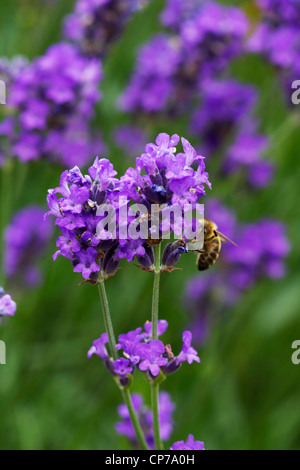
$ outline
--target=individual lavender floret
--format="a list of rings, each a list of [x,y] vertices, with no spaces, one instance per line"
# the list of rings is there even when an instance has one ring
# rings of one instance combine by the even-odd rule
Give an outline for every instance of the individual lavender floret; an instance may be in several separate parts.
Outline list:
[[[132,400],[133,406],[137,415],[148,445],[149,445],[150,449],[154,449],[153,423],[152,412],[148,407],[144,405],[144,401],[142,396],[136,393],[132,393]],[[163,441],[168,440],[173,430],[173,419],[172,417],[175,406],[167,392],[159,392],[159,412],[160,432],[160,436]],[[126,405],[123,404],[118,407],[118,413],[122,421],[116,422],[116,429],[118,434],[126,436],[134,447],[138,447],[133,426],[132,426],[128,410]]]
[[[90,359],[94,353],[100,357],[100,358],[104,359],[104,360],[108,358],[108,355],[105,344],[107,344],[109,340],[108,341],[108,337],[107,333],[103,333],[100,338],[94,341],[92,346],[89,350],[87,356]]]
[[[53,232],[52,226],[48,221],[44,221],[44,209],[38,206],[33,205],[25,208],[16,213],[5,231],[5,254],[4,265],[5,273],[9,280],[16,282],[21,282],[34,287],[42,281],[42,275],[37,265],[39,260],[47,248]]]
[[[120,358],[120,359],[114,361],[113,363],[114,369],[114,373],[121,376],[129,374],[133,372],[133,368],[130,364],[130,360],[124,358]]]
[[[185,331],[182,338],[183,340],[183,344],[182,349],[180,353],[177,358],[177,362],[180,363],[187,361],[189,365],[190,364],[194,361],[200,363],[200,359],[196,350],[191,346],[192,338],[192,333],[189,331]]]
[[[171,450],[205,450],[204,447],[204,442],[194,440],[194,437],[191,433],[188,437],[186,442],[182,441],[178,441],[174,443],[170,449]]]
[[[89,57],[103,57],[107,52],[110,45],[120,36],[126,25],[136,11],[137,12],[146,2],[146,0],[77,0],[75,7],[74,12],[67,17],[65,24],[64,33],[67,39],[71,40],[79,46],[81,53]]]
[[[153,340],[149,342],[151,343],[146,343],[140,344],[138,348],[137,347],[137,352],[141,360],[139,364],[139,369],[144,372],[149,370],[149,371],[153,377],[157,377],[160,371],[160,367],[166,366],[168,362],[168,359],[162,356],[165,352],[165,347],[161,340]]]
[[[255,89],[251,86],[243,84],[233,80],[210,80],[201,84],[201,104],[198,110],[194,114],[191,125],[194,134],[201,137],[204,146],[209,152],[217,150],[228,141],[233,132],[252,112],[257,99],[257,94]]]
[[[74,163],[85,164],[89,159],[94,145],[99,145],[98,138],[96,142],[91,135],[90,128],[91,120],[94,114],[94,107],[100,98],[98,87],[102,79],[101,64],[96,60],[89,61],[81,56],[75,47],[66,43],[59,43],[49,48],[44,55],[36,59],[26,67],[13,80],[8,98],[8,105],[14,113],[12,117],[8,117],[5,122],[6,126],[10,126],[9,140],[12,148],[10,152],[23,161],[45,158],[58,162],[65,166],[69,166]]]
[[[1,318],[5,316],[12,316],[15,314],[16,308],[17,306],[15,301],[13,301],[13,300],[9,294],[6,294],[2,287],[0,285],[0,321],[1,323]]]

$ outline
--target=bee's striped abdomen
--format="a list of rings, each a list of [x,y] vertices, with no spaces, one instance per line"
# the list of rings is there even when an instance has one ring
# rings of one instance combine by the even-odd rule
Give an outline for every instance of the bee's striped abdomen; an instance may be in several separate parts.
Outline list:
[[[210,243],[204,243],[204,250],[206,250],[206,253],[200,253],[197,259],[197,264],[198,270],[203,271],[211,267],[217,260],[218,259],[221,247],[221,242],[219,238],[220,237],[216,237],[212,240],[208,242]]]

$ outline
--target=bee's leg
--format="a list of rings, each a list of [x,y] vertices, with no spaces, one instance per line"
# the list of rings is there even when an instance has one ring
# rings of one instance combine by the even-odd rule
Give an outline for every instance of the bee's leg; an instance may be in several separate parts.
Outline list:
[[[207,253],[207,250],[193,250],[193,252],[205,254]]]

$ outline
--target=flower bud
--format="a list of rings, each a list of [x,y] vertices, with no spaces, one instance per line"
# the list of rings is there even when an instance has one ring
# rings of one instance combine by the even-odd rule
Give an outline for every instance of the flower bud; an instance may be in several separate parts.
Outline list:
[[[104,257],[103,262],[103,274],[105,279],[106,279],[114,275],[118,269],[119,263],[120,261],[116,254],[116,250],[118,245],[115,245],[107,251]]]
[[[145,250],[145,254],[141,256],[139,255],[138,254],[137,259],[140,264],[141,269],[149,271],[152,271],[154,268],[154,255],[153,248],[146,243],[143,246]]]
[[[182,239],[180,239],[173,243],[170,243],[166,246],[162,256],[162,265],[167,268],[173,267],[178,262],[180,258],[183,253],[187,252],[185,244],[185,241]]]

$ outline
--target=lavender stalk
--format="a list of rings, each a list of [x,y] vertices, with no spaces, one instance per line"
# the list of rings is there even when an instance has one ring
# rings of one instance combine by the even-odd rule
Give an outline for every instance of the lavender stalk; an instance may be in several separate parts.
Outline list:
[[[154,247],[155,264],[154,265],[154,282],[153,286],[152,307],[152,340],[158,340],[158,333],[157,328],[158,324],[159,304],[160,271],[161,255],[161,244],[159,244]],[[159,412],[159,383],[151,383],[151,397],[153,420],[153,432],[154,436],[155,446],[157,450],[163,450],[163,444],[160,437]]]
[[[100,276],[98,285],[103,314],[104,322],[106,331],[108,335],[110,352],[114,360],[117,360],[119,356],[116,347],[116,343],[115,338],[110,312],[104,281],[104,277]],[[132,404],[131,396],[130,392],[128,388],[121,388],[123,398],[128,410],[132,424],[134,428],[138,442],[142,450],[149,450],[142,430],[138,419]]]

